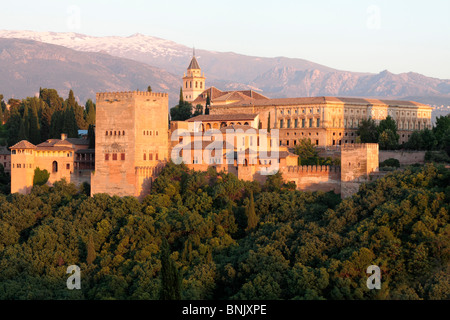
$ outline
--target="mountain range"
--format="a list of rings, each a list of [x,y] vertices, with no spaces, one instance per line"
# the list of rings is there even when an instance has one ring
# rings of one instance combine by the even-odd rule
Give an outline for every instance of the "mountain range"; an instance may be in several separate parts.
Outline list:
[[[135,34],[128,37],[111,36],[105,37],[97,37],[74,33],[66,33],[0,30],[0,92],[6,97],[22,98],[36,93],[40,87],[56,88],[63,96],[72,88],[82,104],[88,98],[95,98],[95,92],[110,91],[146,90],[148,85],[152,86],[153,91],[169,92],[170,107],[177,103],[182,77],[192,57],[192,48],[167,40],[140,34]],[[399,74],[394,74],[386,70],[376,74],[338,70],[306,60],[281,57],[267,58],[250,56],[229,52],[219,52],[204,50],[196,50],[195,54],[202,69],[206,76],[207,86],[215,86],[222,90],[245,89],[252,89],[272,98],[310,96],[359,96],[375,98],[406,99],[434,105],[450,105],[450,80],[433,78],[412,72]]]

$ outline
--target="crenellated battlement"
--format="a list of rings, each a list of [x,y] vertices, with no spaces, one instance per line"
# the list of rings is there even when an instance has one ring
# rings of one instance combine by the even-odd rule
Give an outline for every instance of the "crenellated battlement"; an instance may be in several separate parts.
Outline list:
[[[339,173],[340,171],[340,167],[338,166],[315,165],[305,165],[303,166],[288,166],[281,168],[281,172],[292,173],[328,173]]]
[[[168,93],[149,92],[147,91],[126,91],[124,92],[102,92],[96,93],[96,99],[97,101],[101,100],[116,99],[126,99],[131,98],[135,96],[156,97],[158,98],[163,97],[168,97]]]
[[[341,148],[342,151],[354,150],[363,149],[378,149],[378,144],[376,143],[356,143],[354,144],[344,144]]]

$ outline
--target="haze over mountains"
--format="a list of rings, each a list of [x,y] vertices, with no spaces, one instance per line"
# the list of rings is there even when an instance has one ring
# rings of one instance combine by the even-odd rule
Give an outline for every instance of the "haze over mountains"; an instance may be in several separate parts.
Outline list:
[[[151,84],[153,91],[170,92],[170,107],[176,104],[182,77],[192,56],[192,49],[174,42],[154,37],[138,34],[127,37],[96,37],[73,33],[35,32],[31,31],[0,31],[0,92],[7,97],[13,96],[19,98],[34,94],[41,87],[56,88],[63,96],[72,88],[82,104],[88,98],[95,98],[95,92],[106,91],[144,90]],[[393,74],[386,70],[377,74],[342,71],[305,60],[280,57],[272,58],[253,57],[229,52],[218,52],[203,50],[196,50],[196,55],[202,70],[206,75],[207,87],[212,85],[224,90],[252,88],[269,97],[330,96],[358,96],[416,100],[423,103],[450,105],[450,80],[432,78],[412,72],[399,74]]]

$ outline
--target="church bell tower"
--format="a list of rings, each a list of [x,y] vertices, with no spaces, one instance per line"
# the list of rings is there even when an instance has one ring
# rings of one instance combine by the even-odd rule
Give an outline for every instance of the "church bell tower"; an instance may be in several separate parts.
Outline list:
[[[199,65],[195,56],[195,50],[194,50],[192,59],[187,69],[187,73],[184,74],[183,79],[183,86],[182,91],[184,100],[190,102],[194,101],[206,88],[205,85],[205,79],[204,72],[202,75]]]

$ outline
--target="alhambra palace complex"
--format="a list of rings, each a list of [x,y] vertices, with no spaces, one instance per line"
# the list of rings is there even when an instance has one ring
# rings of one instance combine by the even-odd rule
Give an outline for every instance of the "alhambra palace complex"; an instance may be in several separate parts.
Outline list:
[[[397,123],[401,142],[407,141],[412,131],[431,127],[431,107],[417,102],[351,98],[323,97],[270,99],[252,90],[225,92],[213,87],[206,88],[205,78],[194,55],[183,79],[183,98],[195,106],[199,104],[205,106],[209,95],[210,105],[209,114],[200,115],[185,121],[172,121],[169,128],[168,109],[168,94],[136,91],[96,93],[96,108],[95,149],[90,149],[87,139],[71,139],[62,134],[61,139],[51,139],[38,145],[22,140],[8,150],[0,150],[0,159],[6,170],[11,172],[11,192],[28,193],[32,188],[35,167],[50,172],[49,184],[63,178],[78,185],[87,181],[91,186],[91,194],[104,193],[112,195],[142,197],[149,193],[153,181],[169,159],[181,159],[191,169],[206,170],[213,165],[218,171],[230,172],[242,179],[264,182],[267,177],[266,173],[276,164],[284,179],[295,183],[298,190],[313,190],[334,191],[346,197],[356,192],[361,184],[377,174],[379,162],[378,144],[357,144],[356,133],[359,123],[364,119],[372,118],[377,122],[390,115]],[[301,138],[308,138],[320,148],[334,148],[341,160],[341,166],[298,166],[298,156],[290,152]],[[200,133],[205,133],[198,143],[189,139]],[[172,133],[184,131],[184,136],[174,139]],[[210,146],[220,147],[224,152],[219,152]],[[231,140],[225,138],[225,133],[233,135]],[[273,135],[274,129],[278,129],[278,136]],[[183,147],[180,153],[176,145]],[[269,155],[273,149],[275,156]]]

